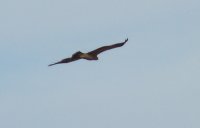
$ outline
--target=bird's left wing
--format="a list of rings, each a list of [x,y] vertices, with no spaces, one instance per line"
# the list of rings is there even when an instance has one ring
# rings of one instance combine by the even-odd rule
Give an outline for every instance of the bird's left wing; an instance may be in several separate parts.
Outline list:
[[[57,64],[66,63],[67,63],[78,60],[79,59],[81,58],[74,58],[70,57],[72,58],[67,58],[55,63],[49,65],[47,66],[52,66]]]

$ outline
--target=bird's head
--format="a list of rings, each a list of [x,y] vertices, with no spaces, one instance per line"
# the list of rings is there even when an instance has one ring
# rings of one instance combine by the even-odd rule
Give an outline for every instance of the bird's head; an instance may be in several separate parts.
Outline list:
[[[80,51],[78,51],[74,54],[82,54],[82,52]]]
[[[77,52],[72,55],[72,57],[77,57],[81,55],[82,54],[84,54],[80,51]]]

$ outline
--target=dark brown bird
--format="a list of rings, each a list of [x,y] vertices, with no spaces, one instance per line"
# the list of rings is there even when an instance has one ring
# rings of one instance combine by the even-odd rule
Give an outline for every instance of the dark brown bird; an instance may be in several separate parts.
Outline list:
[[[93,60],[98,60],[98,59],[97,55],[107,50],[108,50],[119,47],[123,46],[128,40],[128,37],[124,42],[113,44],[114,45],[104,46],[94,50],[87,53],[83,53],[79,51],[75,53],[69,58],[64,59],[58,62],[48,65],[49,66],[50,66],[58,64],[67,63],[75,61],[80,59]]]

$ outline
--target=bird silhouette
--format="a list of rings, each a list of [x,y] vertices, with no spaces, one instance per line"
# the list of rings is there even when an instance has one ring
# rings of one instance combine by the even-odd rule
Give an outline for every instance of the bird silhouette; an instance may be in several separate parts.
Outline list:
[[[101,47],[87,53],[83,53],[79,51],[73,54],[71,57],[67,58],[64,59],[58,62],[48,65],[49,66],[54,66],[52,65],[67,63],[79,60],[79,59],[94,60],[98,60],[98,54],[99,54],[107,50],[108,50],[119,47],[123,46],[128,40],[128,37],[125,41],[118,43],[112,45],[106,46]]]

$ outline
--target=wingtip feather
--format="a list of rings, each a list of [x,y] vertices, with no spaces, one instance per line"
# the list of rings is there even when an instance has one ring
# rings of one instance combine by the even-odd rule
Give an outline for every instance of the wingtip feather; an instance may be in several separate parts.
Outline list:
[[[128,40],[128,38],[126,38],[124,43],[126,43]]]
[[[52,66],[60,63],[58,62],[56,63],[50,64],[47,66]]]

